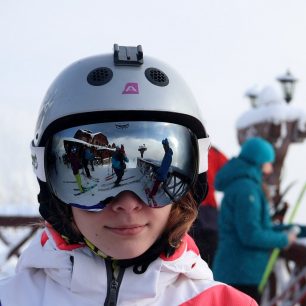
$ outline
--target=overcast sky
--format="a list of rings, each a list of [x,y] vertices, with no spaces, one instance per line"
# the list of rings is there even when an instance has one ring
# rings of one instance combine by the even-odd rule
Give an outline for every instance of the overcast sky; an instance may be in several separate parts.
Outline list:
[[[144,53],[160,58],[176,68],[185,78],[199,102],[213,143],[230,156],[238,152],[235,124],[239,116],[250,107],[249,102],[244,96],[245,91],[253,84],[279,86],[274,78],[289,69],[299,79],[293,104],[306,110],[306,2],[302,0],[237,0],[153,1],[108,1],[96,0],[84,1],[72,0],[34,1],[0,0],[0,35],[1,39],[0,64],[0,101],[1,105],[0,136],[1,143],[0,160],[0,203],[18,207],[19,204],[35,203],[37,187],[32,175],[29,145],[34,133],[34,127],[40,103],[49,85],[59,72],[73,61],[86,56],[112,51],[114,42],[123,45],[142,45]],[[306,178],[306,143],[292,146],[287,159],[284,174],[284,185],[296,179],[298,183],[288,195],[290,202],[295,201],[299,187]]]

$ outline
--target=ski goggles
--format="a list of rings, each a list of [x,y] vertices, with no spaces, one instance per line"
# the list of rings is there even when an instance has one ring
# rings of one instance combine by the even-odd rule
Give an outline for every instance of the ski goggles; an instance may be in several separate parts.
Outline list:
[[[180,200],[188,192],[195,182],[198,174],[207,171],[208,166],[207,157],[210,144],[209,138],[197,139],[189,128],[173,123],[144,121],[131,121],[127,122],[108,122],[83,125],[69,128],[55,133],[52,138],[45,147],[36,147],[32,145],[32,163],[37,177],[42,181],[47,182],[53,194],[61,201],[72,206],[91,211],[100,211],[113,199],[120,193],[124,191],[132,191],[147,205],[151,207],[161,207]]]

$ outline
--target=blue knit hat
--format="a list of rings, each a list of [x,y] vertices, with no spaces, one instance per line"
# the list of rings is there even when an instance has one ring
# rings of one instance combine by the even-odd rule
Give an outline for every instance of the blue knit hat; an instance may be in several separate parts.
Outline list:
[[[267,141],[263,139],[258,137],[253,137],[255,138],[250,138],[243,143],[241,149],[239,156],[240,157],[252,163],[260,166],[268,162],[274,162],[275,158],[275,152],[273,146]]]

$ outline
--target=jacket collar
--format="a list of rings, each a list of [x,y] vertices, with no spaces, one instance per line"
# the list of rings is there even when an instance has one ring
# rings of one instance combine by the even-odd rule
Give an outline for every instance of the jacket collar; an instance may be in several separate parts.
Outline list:
[[[24,270],[40,269],[44,270],[45,275],[62,286],[69,288],[72,292],[92,294],[106,295],[107,284],[105,263],[103,259],[93,254],[88,247],[82,245],[71,250],[63,249],[59,249],[50,229],[46,229],[37,235],[28,249],[23,252],[17,267],[17,272]],[[187,234],[183,240],[180,247],[171,257],[167,258],[161,257],[152,262],[146,272],[139,275],[134,273],[131,267],[126,269],[120,289],[120,297],[129,300],[141,296],[146,296],[154,298],[166,286],[173,284],[183,275],[192,279],[201,279],[212,280],[212,273],[205,262],[200,258],[198,250],[192,239]],[[48,239],[42,244],[41,239],[42,235],[47,235]],[[131,286],[134,282],[143,284],[143,286]]]

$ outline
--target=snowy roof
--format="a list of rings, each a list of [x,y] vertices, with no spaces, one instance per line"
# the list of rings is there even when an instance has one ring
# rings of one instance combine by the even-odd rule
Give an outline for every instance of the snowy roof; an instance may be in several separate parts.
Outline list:
[[[299,130],[304,131],[306,130],[306,113],[302,109],[294,107],[292,104],[287,104],[283,98],[279,90],[277,90],[272,86],[265,86],[258,94],[255,104],[255,107],[246,112],[239,117],[236,123],[236,128],[239,129],[245,128],[252,125],[265,122],[271,122],[269,123],[279,124],[283,122],[289,122],[298,121],[298,126]]]
[[[239,129],[245,128],[252,125],[265,122],[270,122],[275,124],[279,124],[282,122],[287,122],[298,121],[298,126],[301,131],[306,131],[306,113],[302,109],[295,107],[290,104],[282,103],[278,103],[280,104],[275,104],[261,105],[256,108],[253,108],[241,115],[238,119],[236,123],[236,128]]]
[[[280,91],[271,86],[265,86],[258,94],[256,101],[256,107],[259,107],[264,105],[279,104],[286,104],[286,103],[281,94]]]
[[[115,150],[114,148],[111,148],[107,146],[103,146],[92,144],[76,138],[70,137],[65,137],[63,138],[62,139],[62,140],[67,141],[73,142],[88,146],[97,148],[98,149],[103,149],[112,151],[116,151]]]
[[[250,97],[255,96],[253,97],[257,97],[259,95],[260,89],[259,91],[259,86],[256,84],[246,90],[245,95],[245,96]]]

